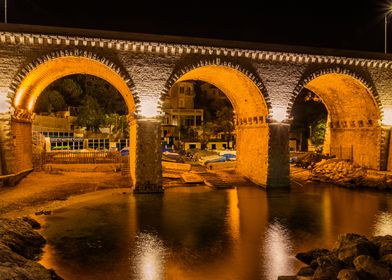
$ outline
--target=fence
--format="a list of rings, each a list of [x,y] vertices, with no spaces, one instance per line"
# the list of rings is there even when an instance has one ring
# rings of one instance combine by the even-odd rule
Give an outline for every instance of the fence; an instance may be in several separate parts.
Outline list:
[[[339,145],[341,146],[332,147],[331,145],[330,150],[330,155],[334,155],[339,159],[353,161],[353,145],[349,146],[345,146]]]
[[[61,151],[53,151],[51,152],[47,152],[43,154],[43,163],[71,164],[87,164],[108,163],[122,163],[123,160],[120,152],[99,151],[83,152]]]

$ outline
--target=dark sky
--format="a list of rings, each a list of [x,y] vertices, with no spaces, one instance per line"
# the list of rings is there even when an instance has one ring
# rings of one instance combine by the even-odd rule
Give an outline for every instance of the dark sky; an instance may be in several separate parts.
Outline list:
[[[155,2],[151,0],[130,0],[126,1],[110,0],[7,0],[8,7],[7,12],[9,23],[13,23],[58,26],[157,34],[212,38],[280,44],[378,52],[382,53],[384,49],[384,14],[387,5],[387,1],[365,0],[340,0],[308,1],[292,0],[287,3],[277,0],[273,1],[251,0],[238,0],[231,4],[228,0],[224,1],[203,1],[191,0],[177,1],[163,0]],[[389,49],[392,54],[392,16],[391,14],[388,35]],[[1,0],[0,15],[4,20],[4,0]]]

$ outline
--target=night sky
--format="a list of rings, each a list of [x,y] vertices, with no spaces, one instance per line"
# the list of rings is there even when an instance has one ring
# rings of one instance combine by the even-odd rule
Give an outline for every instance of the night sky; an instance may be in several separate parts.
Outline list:
[[[378,52],[382,53],[384,49],[384,15],[388,2],[372,0],[308,1],[293,0],[288,3],[280,1],[240,0],[231,5],[229,1],[204,1],[190,0],[178,1],[162,0],[157,2],[145,0],[111,1],[69,0],[7,0],[8,5],[7,14],[9,23],[70,27],[142,33],[212,38],[278,44]],[[392,15],[391,13],[389,28],[389,49],[392,54]],[[0,15],[4,22],[4,0],[1,0]]]

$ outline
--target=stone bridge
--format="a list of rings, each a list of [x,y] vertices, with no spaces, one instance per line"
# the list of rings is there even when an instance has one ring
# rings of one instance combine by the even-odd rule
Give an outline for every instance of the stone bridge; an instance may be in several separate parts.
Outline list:
[[[381,54],[271,45],[206,39],[139,34],[7,24],[1,24],[0,29],[0,133],[1,176],[16,176],[32,168],[32,126],[34,104],[43,89],[57,79],[72,74],[88,74],[97,76],[111,83],[122,95],[128,107],[130,128],[130,171],[135,192],[162,191],[162,175],[160,141],[160,104],[172,85],[177,82],[187,80],[201,80],[216,86],[225,93],[231,102],[236,114],[237,146],[237,172],[261,186],[268,188],[289,187],[288,118],[295,98],[305,87],[320,96],[328,111],[328,146],[351,146],[354,163],[376,170],[389,170],[391,166],[389,138],[392,121],[392,56]]]

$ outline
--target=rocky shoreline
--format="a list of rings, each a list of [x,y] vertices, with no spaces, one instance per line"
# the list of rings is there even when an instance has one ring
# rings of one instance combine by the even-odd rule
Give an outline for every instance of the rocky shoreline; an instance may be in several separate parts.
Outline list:
[[[323,248],[319,248],[306,252],[297,253],[296,258],[307,265],[299,270],[296,275],[290,276],[279,276],[277,280],[293,280],[297,279],[308,280],[326,280],[330,279],[349,280],[373,279],[382,280],[390,280],[392,277],[392,235],[370,237],[370,238],[354,233],[349,233],[340,236],[331,250]]]
[[[308,182],[312,182],[331,183],[338,186],[356,189],[369,189],[387,191],[392,191],[392,173],[388,172],[376,171],[370,170],[357,166],[346,160],[332,159],[323,160],[318,163],[311,169],[309,169],[309,174],[305,180]],[[294,173],[294,178],[297,178]]]
[[[47,241],[37,231],[40,227],[39,223],[33,219],[28,217],[14,219],[0,218],[0,279],[5,280],[11,279],[38,280],[62,280],[62,278],[56,274],[54,270],[46,268],[37,262],[43,253],[43,248]]]

